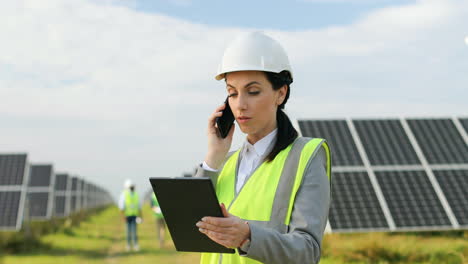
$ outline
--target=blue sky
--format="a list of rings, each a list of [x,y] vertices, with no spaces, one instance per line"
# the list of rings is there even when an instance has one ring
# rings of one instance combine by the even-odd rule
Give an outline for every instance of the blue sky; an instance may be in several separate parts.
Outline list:
[[[215,108],[225,100],[226,92],[223,83],[213,80],[225,46],[239,34],[254,30],[261,30],[279,41],[288,53],[295,76],[286,110],[291,119],[308,118],[441,117],[468,116],[468,46],[464,40],[468,33],[468,0],[373,1],[369,0],[295,1],[269,3],[265,1],[246,2],[172,0],[164,1],[106,0],[20,0],[0,2],[0,152],[27,152],[32,163],[53,163],[56,172],[67,172],[104,186],[117,196],[126,178],[132,178],[137,184],[137,190],[149,190],[148,176],[179,176],[194,169],[206,153],[206,119]],[[236,129],[232,149],[239,147],[246,136]]]
[[[294,31],[299,30],[315,29],[333,25],[343,25],[351,23],[360,17],[376,9],[389,6],[395,6],[415,2],[407,0],[316,0],[269,1],[267,0],[256,1],[242,0],[238,1],[216,0],[138,0],[129,4],[138,11],[163,14],[197,23],[225,27],[264,28],[262,29],[290,30]]]

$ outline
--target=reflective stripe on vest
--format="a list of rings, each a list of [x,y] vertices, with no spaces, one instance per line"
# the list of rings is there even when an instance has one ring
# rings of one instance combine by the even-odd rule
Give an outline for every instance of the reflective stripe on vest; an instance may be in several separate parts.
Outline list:
[[[234,153],[226,162],[217,180],[216,191],[219,201],[227,205],[230,213],[259,226],[275,229],[281,233],[286,233],[289,225],[295,198],[302,181],[303,176],[309,162],[322,146],[325,150],[327,161],[327,174],[331,185],[331,157],[328,145],[324,139],[316,138],[312,139],[302,137],[295,140],[295,142],[280,152],[272,162],[263,162],[253,173],[236,196],[235,189],[235,182],[240,150]],[[241,257],[237,254],[202,253],[201,264],[254,264],[259,262],[249,258]]]
[[[137,216],[139,212],[139,203],[138,194],[135,192],[126,191],[125,194],[125,206],[124,210],[125,216]]]

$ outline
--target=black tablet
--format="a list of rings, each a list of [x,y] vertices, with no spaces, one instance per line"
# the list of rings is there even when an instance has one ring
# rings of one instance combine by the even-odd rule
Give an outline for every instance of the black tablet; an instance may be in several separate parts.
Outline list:
[[[204,234],[199,231],[196,223],[206,216],[223,217],[222,212],[212,183],[209,178],[190,178],[186,177],[176,178],[161,178],[158,177],[149,179],[160,206],[177,251],[198,252],[235,253],[235,250],[227,248],[211,240]]]

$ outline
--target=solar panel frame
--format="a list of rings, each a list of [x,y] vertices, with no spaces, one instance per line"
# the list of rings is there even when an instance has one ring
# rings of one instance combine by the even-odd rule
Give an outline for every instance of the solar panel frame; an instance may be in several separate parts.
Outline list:
[[[22,225],[26,198],[27,184],[29,180],[29,174],[28,157],[26,153],[1,153],[0,156],[1,163],[0,164],[0,178],[4,180],[0,183],[0,193],[7,195],[15,191],[19,196],[19,201],[15,200],[15,204],[12,205],[17,207],[11,210],[17,210],[15,222],[14,219],[11,225],[0,225],[0,230],[7,231],[16,231],[20,229]],[[10,172],[14,177],[8,177],[10,180],[5,180]],[[6,214],[2,213],[1,217],[8,217]],[[18,166],[16,167],[12,166],[12,164]],[[1,209],[5,212],[7,209]]]

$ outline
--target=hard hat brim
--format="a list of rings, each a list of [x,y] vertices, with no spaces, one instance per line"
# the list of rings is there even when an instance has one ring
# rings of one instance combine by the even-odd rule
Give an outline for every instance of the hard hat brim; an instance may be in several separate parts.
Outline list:
[[[254,71],[267,72],[280,73],[281,71],[278,72],[278,71],[271,70],[271,71],[263,69],[241,69],[237,70],[234,70],[226,72],[218,73],[215,77],[215,79],[219,81],[225,79],[226,74],[234,72],[247,71]],[[288,70],[291,76],[292,79],[293,77],[291,71]]]

